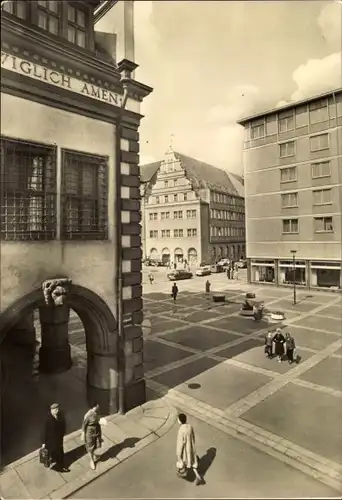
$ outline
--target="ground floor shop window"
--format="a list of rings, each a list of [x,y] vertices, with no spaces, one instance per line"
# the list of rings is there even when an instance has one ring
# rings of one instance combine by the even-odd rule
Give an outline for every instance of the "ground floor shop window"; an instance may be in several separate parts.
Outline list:
[[[332,262],[312,262],[310,266],[311,270],[311,287],[334,288],[340,288],[341,280],[341,264]]]
[[[301,285],[303,286],[307,284],[306,273],[306,266],[304,261],[296,261],[295,268],[292,261],[280,261],[279,266],[279,284],[294,284],[294,280],[297,285]]]
[[[274,261],[252,261],[251,268],[251,282],[256,282],[275,283],[275,268]]]

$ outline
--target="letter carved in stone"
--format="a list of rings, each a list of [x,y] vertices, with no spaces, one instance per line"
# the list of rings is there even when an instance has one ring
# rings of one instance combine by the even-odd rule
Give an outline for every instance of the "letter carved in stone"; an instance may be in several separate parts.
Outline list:
[[[60,278],[56,279],[47,280],[43,282],[42,286],[45,302],[47,305],[51,305],[60,306],[65,304],[69,290],[72,280],[67,278]]]

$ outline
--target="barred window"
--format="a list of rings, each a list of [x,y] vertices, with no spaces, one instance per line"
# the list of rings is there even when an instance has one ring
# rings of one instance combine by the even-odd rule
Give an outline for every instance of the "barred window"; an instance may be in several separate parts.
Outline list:
[[[62,155],[62,174],[63,178],[62,205],[63,213],[62,238],[69,240],[103,240],[107,238],[108,234],[108,197],[107,158],[82,153],[63,150]]]
[[[50,240],[55,238],[56,234],[56,148],[32,143],[9,139],[1,139],[1,239],[15,241],[26,240]]]

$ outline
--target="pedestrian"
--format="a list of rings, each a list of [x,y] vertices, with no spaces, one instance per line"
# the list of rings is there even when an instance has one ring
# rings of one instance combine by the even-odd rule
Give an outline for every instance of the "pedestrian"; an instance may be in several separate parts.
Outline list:
[[[278,328],[275,335],[273,339],[273,341],[275,344],[275,353],[278,357],[278,362],[282,362],[282,357],[284,354],[284,348],[285,338],[282,333],[280,328]]]
[[[172,287],[172,290],[171,295],[174,301],[175,303],[177,298],[178,292],[178,288],[176,283],[175,281]]]
[[[235,280],[238,280],[238,277],[239,271],[237,266],[235,269]]]
[[[208,279],[205,284],[205,291],[207,295],[208,293],[209,295],[210,291],[211,284]]]
[[[151,285],[153,284],[154,278],[153,274],[150,272],[148,275],[149,280]]]
[[[176,449],[177,459],[177,465],[176,463],[177,470],[181,477],[186,477],[188,469],[193,469],[196,479],[196,485],[200,485],[202,482],[202,478],[198,471],[198,459],[195,444],[195,435],[193,427],[187,423],[187,416],[183,413],[178,414],[178,422],[180,426],[177,437],[177,445]]]
[[[266,335],[265,340],[265,353],[266,355],[270,360],[273,356],[273,334],[270,330]]]
[[[227,277],[229,281],[230,278],[230,267],[228,267],[227,270]]]
[[[82,440],[84,441],[86,449],[89,455],[90,461],[90,468],[95,470],[95,450],[101,447],[102,443],[102,434],[100,422],[99,410],[99,406],[100,405],[96,404],[85,414],[82,426]]]
[[[47,450],[49,456],[50,466],[55,465],[55,468],[60,472],[68,472],[69,470],[65,465],[65,458],[63,444],[64,437],[66,433],[66,422],[65,417],[61,411],[59,403],[53,403],[50,407],[49,413],[45,422],[42,448]]]
[[[286,355],[288,359],[289,364],[292,364],[294,360],[294,351],[296,347],[294,338],[289,334],[291,333],[287,333],[285,334],[286,346]]]

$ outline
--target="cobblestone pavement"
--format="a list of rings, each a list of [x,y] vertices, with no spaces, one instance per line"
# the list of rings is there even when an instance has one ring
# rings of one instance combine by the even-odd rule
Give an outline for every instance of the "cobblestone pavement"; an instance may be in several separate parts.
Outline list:
[[[267,453],[312,476],[341,492],[342,466],[342,432],[340,424],[342,420],[342,340],[341,335],[342,313],[342,298],[340,294],[299,290],[297,305],[293,305],[291,288],[258,287],[229,281],[224,275],[210,276],[213,291],[226,293],[226,305],[216,305],[203,292],[206,278],[197,278],[177,283],[180,291],[175,307],[170,296],[171,283],[144,285],[144,303],[145,369],[149,387],[166,395],[174,405],[224,431],[250,443]],[[279,327],[288,329],[296,340],[299,363],[289,365],[285,358],[281,363],[265,358],[263,339],[267,329]],[[264,300],[267,310],[284,312],[286,319],[280,324],[269,324],[267,320],[259,322],[238,315],[246,291],[255,291],[258,300]]]

